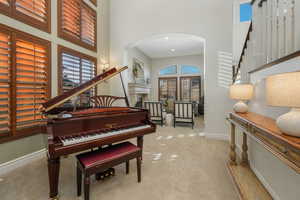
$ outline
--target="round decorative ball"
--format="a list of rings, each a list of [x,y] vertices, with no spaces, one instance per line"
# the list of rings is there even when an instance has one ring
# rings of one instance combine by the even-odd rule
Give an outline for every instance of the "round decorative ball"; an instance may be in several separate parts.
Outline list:
[[[235,112],[240,113],[244,113],[248,112],[248,108],[247,104],[242,101],[239,101],[239,102],[235,104],[233,108]]]
[[[299,137],[300,137],[300,109],[292,109],[291,111],[279,117],[276,122],[277,124],[277,125],[282,132],[288,135]]]

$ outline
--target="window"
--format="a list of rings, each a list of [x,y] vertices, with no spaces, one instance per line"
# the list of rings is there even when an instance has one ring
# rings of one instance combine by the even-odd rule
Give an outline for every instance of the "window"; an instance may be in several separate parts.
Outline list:
[[[60,37],[69,41],[77,44],[89,49],[96,51],[97,47],[97,32],[96,34],[97,26],[97,19],[96,12],[85,3],[81,0],[59,0],[58,8],[59,12],[58,21],[58,33]]]
[[[49,0],[0,0],[0,12],[27,24],[35,27],[42,30],[50,33],[51,31],[51,22],[50,24],[51,14],[51,1]]]
[[[169,100],[176,100],[177,98],[177,79],[176,77],[174,78],[159,78],[159,99],[160,101]]]
[[[97,62],[96,58],[88,56],[73,50],[60,46],[59,45],[58,54],[59,60],[58,64],[59,68],[59,72],[58,76],[60,80],[59,81],[59,93],[61,94],[71,89],[80,85],[87,81],[92,79],[96,74],[96,68]],[[90,106],[89,98],[95,95],[96,91],[96,87],[92,89],[87,91],[80,96],[80,106]],[[70,100],[63,105],[66,106],[70,106]]]
[[[41,114],[39,108],[50,96],[50,59],[51,46],[50,42],[32,36],[1,25],[0,28],[0,120],[0,142],[25,136],[37,133],[41,133],[43,124]]]
[[[159,75],[172,75],[177,74],[177,65],[171,65],[173,66],[169,66],[165,68],[160,70]]]
[[[244,3],[240,4],[240,22],[244,22],[251,21],[252,17],[252,7],[251,3]]]
[[[200,73],[200,69],[198,67],[194,66],[186,65],[182,65],[181,68],[181,74],[198,74]]]
[[[198,102],[200,101],[201,91],[201,77],[197,76],[198,77],[181,77],[180,80],[180,92],[181,100],[184,101],[194,101]]]

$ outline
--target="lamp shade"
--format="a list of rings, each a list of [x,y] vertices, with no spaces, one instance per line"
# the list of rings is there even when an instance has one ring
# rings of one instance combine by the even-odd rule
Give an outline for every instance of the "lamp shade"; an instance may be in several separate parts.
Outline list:
[[[285,73],[271,76],[266,78],[266,96],[268,105],[272,106],[287,107],[300,108],[300,72],[293,72],[289,73]]]
[[[253,85],[249,84],[238,84],[234,85],[231,85],[230,88],[230,97],[231,99],[240,100],[250,100],[253,96]]]

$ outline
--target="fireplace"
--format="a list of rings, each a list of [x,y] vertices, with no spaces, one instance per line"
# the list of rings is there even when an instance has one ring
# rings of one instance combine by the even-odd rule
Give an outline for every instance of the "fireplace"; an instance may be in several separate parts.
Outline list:
[[[148,99],[148,95],[142,94],[137,94],[137,100],[135,104],[135,107],[142,108],[145,100],[146,102]]]
[[[130,103],[132,106],[141,108],[143,105],[144,101],[145,101],[149,100],[150,92],[151,89],[149,85],[140,83],[129,83],[128,86],[129,95]]]

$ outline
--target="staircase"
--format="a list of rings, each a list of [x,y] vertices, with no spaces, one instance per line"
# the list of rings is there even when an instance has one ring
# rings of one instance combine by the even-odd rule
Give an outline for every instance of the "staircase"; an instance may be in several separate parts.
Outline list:
[[[300,55],[300,0],[252,0],[253,16],[243,48],[240,58],[236,63],[238,64],[234,66],[233,65],[232,76],[233,83],[235,83],[240,75],[240,73],[244,80],[247,80],[248,74],[258,70],[264,69],[271,66],[290,59]]]

